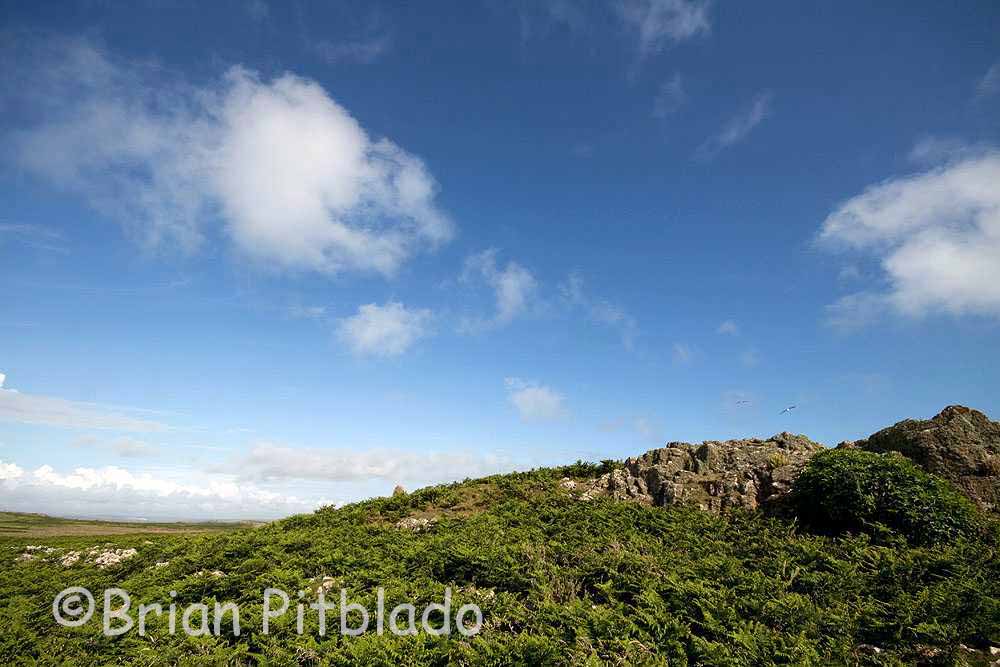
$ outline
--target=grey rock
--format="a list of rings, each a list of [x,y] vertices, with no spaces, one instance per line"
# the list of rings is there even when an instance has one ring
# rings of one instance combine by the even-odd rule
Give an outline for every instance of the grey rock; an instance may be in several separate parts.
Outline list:
[[[734,508],[757,509],[775,503],[788,494],[795,478],[812,455],[824,448],[805,436],[785,432],[766,439],[750,439],[723,441],[707,441],[697,445],[675,442],[626,461],[624,466],[578,487],[586,487],[580,499],[590,499],[600,495],[652,505],[691,504],[708,511],[719,512]]]

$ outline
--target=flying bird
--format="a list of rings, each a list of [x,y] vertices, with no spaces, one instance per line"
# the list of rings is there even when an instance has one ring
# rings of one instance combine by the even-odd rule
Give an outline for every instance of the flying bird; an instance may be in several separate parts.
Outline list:
[[[795,405],[790,405],[782,410],[779,414],[779,415],[790,412],[798,406]]]
[[[750,403],[750,401],[748,400],[738,400],[737,402],[736,400],[736,405],[745,405]]]

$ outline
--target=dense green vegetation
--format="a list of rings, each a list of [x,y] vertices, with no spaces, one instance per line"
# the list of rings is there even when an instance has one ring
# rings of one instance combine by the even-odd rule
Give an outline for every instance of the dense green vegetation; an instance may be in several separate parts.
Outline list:
[[[950,541],[973,532],[978,525],[973,504],[947,481],[923,471],[901,455],[895,454],[884,455],[860,450],[840,449],[821,452],[812,458],[803,473],[796,479],[793,497],[798,517],[812,529],[829,533],[864,532],[877,537],[897,533],[916,544],[929,545]]]
[[[137,555],[103,571],[88,563],[60,566],[57,554],[95,544],[84,537],[33,540],[60,549],[54,556],[16,562],[26,540],[0,539],[0,664],[172,664],[330,665],[514,664],[591,665],[960,664],[972,654],[959,647],[983,648],[1000,642],[1000,568],[995,531],[958,536],[929,547],[893,534],[891,520],[877,539],[864,532],[834,536],[804,532],[799,521],[738,512],[722,517],[683,507],[654,508],[604,499],[581,501],[557,483],[562,476],[590,477],[609,466],[578,466],[494,477],[373,500],[228,533],[181,537],[173,535],[101,538],[119,548],[135,547]],[[420,605],[441,600],[446,586],[454,591],[453,608],[472,601],[483,609],[484,627],[475,638],[377,635],[319,637],[316,617],[306,614],[304,634],[296,633],[293,612],[275,621],[268,636],[260,633],[264,587],[304,590],[308,601],[324,576],[349,590],[349,599],[374,609],[376,586],[385,587],[387,608],[405,600]],[[225,623],[220,637],[169,636],[165,622],[151,623],[144,638],[133,632],[110,638],[102,636],[99,618],[77,630],[55,626],[50,608],[55,593],[72,584],[98,591],[116,585],[130,592],[133,602],[170,604],[173,589],[177,603],[229,601],[240,602],[242,634],[234,637]],[[395,527],[403,517],[436,518],[427,530],[416,531]],[[820,482],[828,478],[826,458],[818,465]]]
[[[52,517],[45,514],[13,512],[0,512],[0,536],[42,537],[51,536],[84,535],[102,535],[148,533],[191,533],[230,530],[237,528],[251,526],[252,522],[229,523],[221,522],[170,522],[166,523],[81,520]]]

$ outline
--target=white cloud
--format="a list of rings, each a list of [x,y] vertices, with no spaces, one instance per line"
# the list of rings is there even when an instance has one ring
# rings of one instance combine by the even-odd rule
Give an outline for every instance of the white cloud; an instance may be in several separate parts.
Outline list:
[[[672,358],[675,365],[686,365],[692,362],[694,354],[692,348],[685,343],[675,342],[672,346]]]
[[[426,309],[408,309],[400,302],[388,302],[383,307],[373,303],[360,306],[356,314],[340,321],[337,331],[338,337],[356,354],[388,357],[400,355],[412,346],[418,339],[427,335],[432,317],[431,311]]]
[[[325,503],[321,498],[304,499],[292,494],[269,490],[254,484],[239,481],[230,475],[206,475],[186,471],[182,474],[135,472],[116,466],[100,467],[77,467],[68,472],[60,472],[49,465],[42,465],[28,475],[17,465],[0,462],[0,487],[3,491],[5,509],[48,513],[60,516],[131,517],[174,520],[179,518],[211,520],[245,518],[275,518],[314,509]]]
[[[832,247],[843,246],[875,256],[880,261],[886,286],[848,295],[829,307],[830,323],[845,329],[866,324],[888,310],[911,318],[939,312],[961,315],[1000,316],[1000,187],[1000,154],[994,151],[961,158],[919,174],[891,179],[871,187],[837,207],[823,223],[819,239]]]
[[[723,150],[741,141],[770,114],[772,97],[771,92],[763,92],[756,95],[749,107],[730,119],[719,133],[707,139],[696,151],[696,157],[701,160],[710,160]]]
[[[546,386],[533,382],[511,377],[504,380],[507,388],[510,402],[518,411],[522,420],[527,421],[548,421],[560,419],[569,415],[564,403],[564,398],[561,394]]]
[[[721,335],[732,335],[734,336],[739,334],[739,326],[732,320],[726,320],[721,323],[717,329],[717,333]]]
[[[987,71],[977,86],[977,92],[978,96],[983,97],[991,96],[1000,92],[1000,62],[993,64]]]
[[[466,259],[461,281],[468,282],[478,278],[485,281],[495,292],[496,312],[491,320],[477,319],[464,321],[462,328],[466,330],[474,330],[506,325],[526,310],[539,285],[531,272],[513,260],[507,262],[506,266],[502,269],[498,267],[496,257],[499,252],[495,249],[490,249],[471,256]]]
[[[233,67],[220,79],[200,87],[166,79],[162,71],[116,63],[87,42],[60,42],[46,55],[16,60],[31,91],[20,99],[38,122],[9,136],[11,153],[21,168],[86,197],[94,207],[125,222],[150,245],[170,239],[191,250],[205,239],[205,227],[220,219],[231,242],[245,256],[268,268],[309,270],[332,274],[352,270],[393,274],[413,253],[449,240],[453,225],[435,204],[436,183],[422,162],[387,139],[372,139],[353,116],[315,82],[288,73],[269,81],[242,67]]]
[[[89,403],[71,401],[59,398],[32,394],[26,394],[10,389],[0,389],[0,421],[52,426],[80,429],[106,429],[139,432],[150,432],[161,431],[167,428],[164,424],[155,421],[133,417],[115,409]]]
[[[591,298],[586,292],[582,275],[578,272],[573,272],[559,286],[559,290],[563,298],[568,304],[584,309],[591,320],[600,323],[618,330],[624,347],[629,350],[633,349],[635,340],[639,332],[636,320],[623,307],[607,300]]]
[[[469,477],[479,477],[511,470],[510,463],[500,457],[466,452],[415,452],[375,449],[366,451],[294,448],[270,443],[259,443],[252,448],[246,456],[239,459],[236,466],[242,478],[260,480],[281,480],[288,479],[342,482],[377,479],[393,482],[407,481],[435,483],[459,480]]]
[[[657,118],[664,118],[676,112],[683,106],[687,99],[680,74],[675,72],[672,78],[662,83],[655,98],[654,103],[653,116]]]
[[[6,374],[2,373],[0,373],[0,389],[2,389],[6,379]]]
[[[640,57],[643,58],[663,51],[669,44],[679,42],[710,30],[709,13],[710,2],[698,0],[623,0],[619,5],[620,14],[626,26],[636,34]]]
[[[13,463],[8,463],[0,460],[0,481],[10,480],[14,480],[22,477],[24,473],[23,469]]]

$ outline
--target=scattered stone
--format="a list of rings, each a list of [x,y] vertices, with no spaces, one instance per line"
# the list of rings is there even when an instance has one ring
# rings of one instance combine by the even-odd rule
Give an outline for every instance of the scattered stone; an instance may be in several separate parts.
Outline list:
[[[23,552],[15,559],[19,562],[28,562],[56,552],[58,549],[41,545],[26,545]]]
[[[560,485],[563,489],[570,490],[574,490],[578,484],[568,477],[564,477],[564,478],[560,480]]]
[[[163,567],[169,566],[169,561],[157,561],[154,566],[158,568]]]
[[[221,578],[227,575],[223,571],[219,570],[200,570],[195,572],[193,576],[200,577]]]
[[[318,595],[321,591],[324,595],[334,589],[337,585],[339,580],[331,576],[324,575],[316,586],[315,593]]]
[[[869,655],[877,655],[882,653],[883,649],[877,646],[870,644],[861,644],[856,647],[856,652],[860,654]]]
[[[410,530],[416,532],[422,532],[428,530],[437,520],[436,516],[429,519],[416,517],[406,517],[397,522],[394,526],[398,529]]]
[[[137,550],[133,548],[127,549],[109,549],[97,554],[94,563],[98,568],[103,569],[116,565],[126,560],[131,558],[137,554]]]
[[[60,559],[60,564],[65,567],[68,567],[76,564],[80,560],[81,556],[81,552],[77,551],[71,551],[66,554]]]

